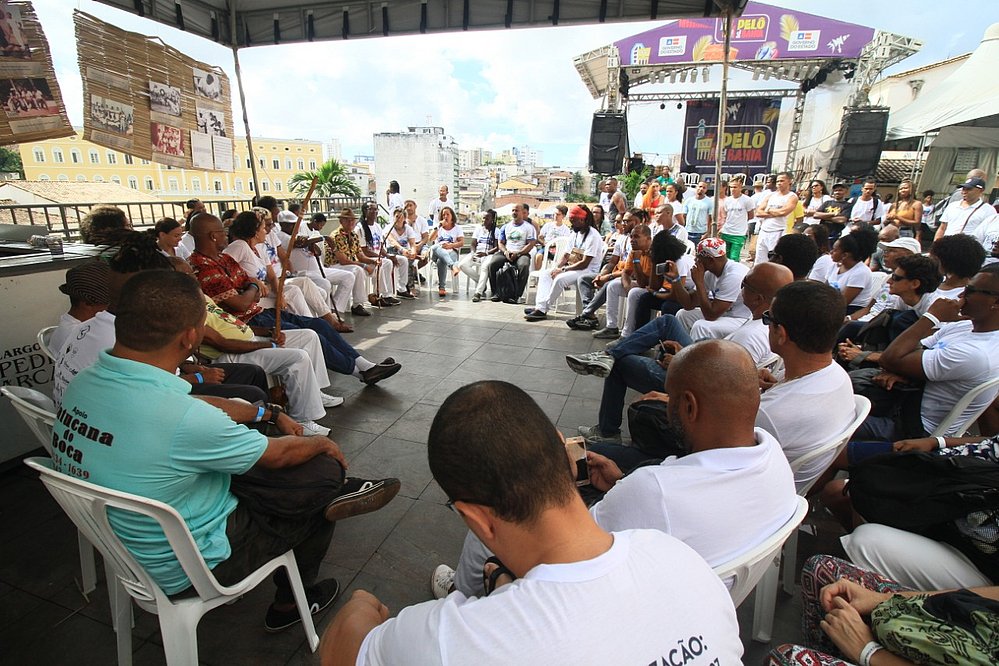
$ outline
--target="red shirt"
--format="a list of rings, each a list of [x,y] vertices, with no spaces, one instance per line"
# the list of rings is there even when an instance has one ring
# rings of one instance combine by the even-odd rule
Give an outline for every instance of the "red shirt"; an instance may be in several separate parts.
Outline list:
[[[196,250],[190,257],[189,261],[198,279],[204,294],[210,297],[221,307],[243,321],[247,322],[263,310],[256,302],[246,311],[240,312],[233,310],[223,302],[228,299],[239,294],[252,282],[236,261],[230,256],[224,253],[219,255],[217,259],[210,258]]]

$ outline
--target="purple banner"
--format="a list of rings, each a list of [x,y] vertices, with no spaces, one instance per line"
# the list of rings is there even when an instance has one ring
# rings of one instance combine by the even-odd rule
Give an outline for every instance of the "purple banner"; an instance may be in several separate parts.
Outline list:
[[[749,1],[743,14],[733,21],[729,59],[741,61],[766,61],[791,59],[832,58],[856,59],[874,36],[875,29],[809,14]],[[721,62],[724,58],[724,20],[720,19],[682,19],[616,42],[623,66],[632,66],[702,62]]]
[[[781,99],[767,98],[729,100],[726,112],[726,123],[724,141],[725,156],[723,170],[729,173],[741,171],[769,172],[771,166]],[[718,99],[688,101],[687,108],[682,153],[682,171],[713,175],[717,158],[718,138]]]

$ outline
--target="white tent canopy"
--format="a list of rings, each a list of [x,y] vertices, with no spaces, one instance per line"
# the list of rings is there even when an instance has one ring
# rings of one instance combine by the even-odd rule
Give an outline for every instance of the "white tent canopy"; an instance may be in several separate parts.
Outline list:
[[[945,127],[963,124],[972,124],[976,121],[999,113],[999,79],[995,75],[995,67],[999,60],[999,22],[988,27],[979,46],[956,72],[940,85],[933,88],[932,95],[924,95],[889,115],[888,140],[920,136]]]

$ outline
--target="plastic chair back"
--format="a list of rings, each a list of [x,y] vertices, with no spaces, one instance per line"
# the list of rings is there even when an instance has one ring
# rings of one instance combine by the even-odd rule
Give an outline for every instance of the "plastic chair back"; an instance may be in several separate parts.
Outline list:
[[[42,352],[52,360],[56,360],[54,353],[49,344],[53,333],[58,327],[56,326],[50,326],[41,329],[37,335],[37,340]]]
[[[817,446],[806,454],[801,456],[791,463],[792,472],[796,475],[802,469],[814,460],[829,456],[830,452],[834,452],[832,457],[838,454],[846,445],[850,438],[860,425],[867,417],[871,408],[871,401],[864,396],[854,395],[855,409],[855,415],[853,421],[841,432]],[[806,486],[800,489],[799,494],[806,495],[817,478]]]
[[[890,275],[881,271],[872,272],[872,276],[871,284],[872,290],[871,294],[872,298],[876,297],[882,290],[889,276]]]
[[[16,386],[5,386],[0,388],[0,392],[11,400],[13,406],[46,451],[51,455],[51,438],[56,409],[52,399],[33,389]]]
[[[796,508],[792,516],[773,534],[765,541],[746,553],[724,564],[714,567],[715,572],[723,580],[733,578],[732,585],[729,591],[735,606],[738,607],[756,586],[777,557],[785,541],[796,530],[808,511],[808,501],[799,495],[796,499]]]
[[[963,416],[969,405],[983,394],[999,387],[999,376],[976,386],[957,402],[930,435],[934,437],[946,436],[948,432],[953,431],[953,436],[958,437],[962,436],[986,410],[991,405],[992,400],[984,401],[982,405],[965,416]],[[995,397],[995,392],[993,392],[993,400]]]

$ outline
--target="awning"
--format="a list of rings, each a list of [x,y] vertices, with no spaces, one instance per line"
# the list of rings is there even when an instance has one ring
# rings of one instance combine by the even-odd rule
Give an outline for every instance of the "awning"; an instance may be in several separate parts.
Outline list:
[[[304,2],[300,0],[97,0],[103,3],[206,38],[226,46],[232,46],[230,6],[235,6],[237,47],[285,43],[490,29],[517,28],[719,16],[729,9],[738,16],[748,0],[386,0],[354,2]]]

